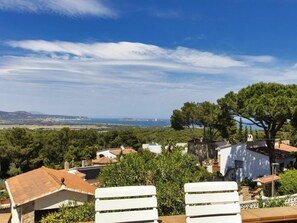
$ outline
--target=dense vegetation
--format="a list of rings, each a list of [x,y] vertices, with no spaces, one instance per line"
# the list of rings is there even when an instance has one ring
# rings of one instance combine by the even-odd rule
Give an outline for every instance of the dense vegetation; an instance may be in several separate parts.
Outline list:
[[[0,130],[0,178],[5,178],[37,168],[43,165],[53,168],[62,168],[64,160],[68,160],[72,166],[81,164],[81,160],[95,158],[96,151],[113,147],[119,147],[122,145],[129,147],[140,148],[142,144],[154,141],[164,145],[169,143],[186,142],[193,137],[192,131],[188,130],[177,132],[170,128],[150,128],[146,129],[132,128],[102,132],[95,130],[73,130],[66,128],[59,130],[30,130],[22,128],[16,128],[9,130]],[[195,137],[201,137],[202,133],[200,129],[195,129]]]
[[[95,219],[95,202],[93,201],[91,202],[87,202],[82,205],[78,206],[74,203],[70,203],[67,205],[63,205],[57,212],[53,212],[42,218],[41,223],[76,223],[81,222],[94,221]]]
[[[278,192],[282,195],[292,194],[296,194],[297,192],[297,170],[289,170],[282,174],[280,174],[280,176],[281,178],[279,182],[280,185],[278,187]]]
[[[184,213],[184,184],[190,182],[198,182],[204,179],[208,175],[205,169],[197,165],[197,161],[191,156],[187,154],[183,155],[181,153],[177,148],[171,152],[165,151],[160,155],[156,155],[148,151],[141,151],[124,157],[119,164],[109,166],[103,169],[99,177],[102,186],[106,187],[114,186],[137,185],[155,185],[157,189],[158,206],[159,214],[162,215],[171,215]]]

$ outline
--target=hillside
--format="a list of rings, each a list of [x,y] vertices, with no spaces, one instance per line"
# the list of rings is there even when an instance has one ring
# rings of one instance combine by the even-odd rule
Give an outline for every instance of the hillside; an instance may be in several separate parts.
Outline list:
[[[0,111],[0,120],[3,121],[27,121],[25,120],[32,121],[52,121],[71,120],[76,120],[87,119],[86,117],[80,116],[72,116],[58,115],[38,114],[34,113],[34,114],[29,112],[23,111],[10,112]]]

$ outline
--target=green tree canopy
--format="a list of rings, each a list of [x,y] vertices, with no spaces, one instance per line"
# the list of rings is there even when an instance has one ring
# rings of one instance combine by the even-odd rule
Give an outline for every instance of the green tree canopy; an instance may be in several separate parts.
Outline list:
[[[157,189],[159,215],[168,215],[184,213],[184,199],[183,188],[185,183],[190,182],[200,182],[207,174],[206,170],[197,165],[197,161],[188,154],[182,155],[180,151],[176,149],[171,153],[165,152],[160,155],[156,155],[146,150],[141,151],[127,155],[117,164],[112,164],[104,168],[99,176],[101,186],[108,187],[116,186],[139,185],[155,185]]]
[[[188,102],[184,103],[184,105],[180,110],[176,109],[174,110],[170,120],[171,120],[171,126],[176,130],[180,130],[185,128],[189,128],[193,129],[198,126],[203,126],[204,138],[205,139],[213,140],[220,135],[224,138],[228,138],[232,135],[236,133],[236,124],[227,110],[223,110],[216,104],[206,101],[200,103]]]
[[[218,103],[222,109],[225,109],[235,116],[247,119],[255,125],[263,129],[264,131],[270,153],[270,163],[275,162],[274,145],[274,140],[278,131],[283,127],[287,120],[291,120],[294,124],[297,116],[297,85],[286,85],[274,83],[265,83],[261,82],[261,83],[254,84],[242,89],[237,93],[232,92],[232,91],[225,95],[225,97],[218,100]]]

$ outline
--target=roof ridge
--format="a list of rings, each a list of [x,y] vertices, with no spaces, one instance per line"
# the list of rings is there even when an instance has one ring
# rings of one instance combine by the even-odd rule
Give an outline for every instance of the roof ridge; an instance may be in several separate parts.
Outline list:
[[[44,166],[42,166],[42,168],[46,173],[49,178],[54,180],[55,184],[56,182],[58,186],[61,186],[61,182],[58,178],[57,180],[57,177],[48,171],[49,169],[50,168],[48,168]],[[52,170],[56,171],[54,169],[50,169],[51,170]]]

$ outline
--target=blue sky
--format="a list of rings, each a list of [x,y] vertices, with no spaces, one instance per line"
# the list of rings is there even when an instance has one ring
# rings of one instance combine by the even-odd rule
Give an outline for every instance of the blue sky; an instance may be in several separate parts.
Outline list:
[[[260,81],[285,83],[297,83],[297,0],[134,0],[0,0],[0,110],[11,111],[22,110],[56,114],[83,115],[94,117],[136,117],[169,118],[173,109],[181,107],[184,102],[191,101],[201,102],[207,100],[214,102],[231,90],[236,91],[243,87]]]

